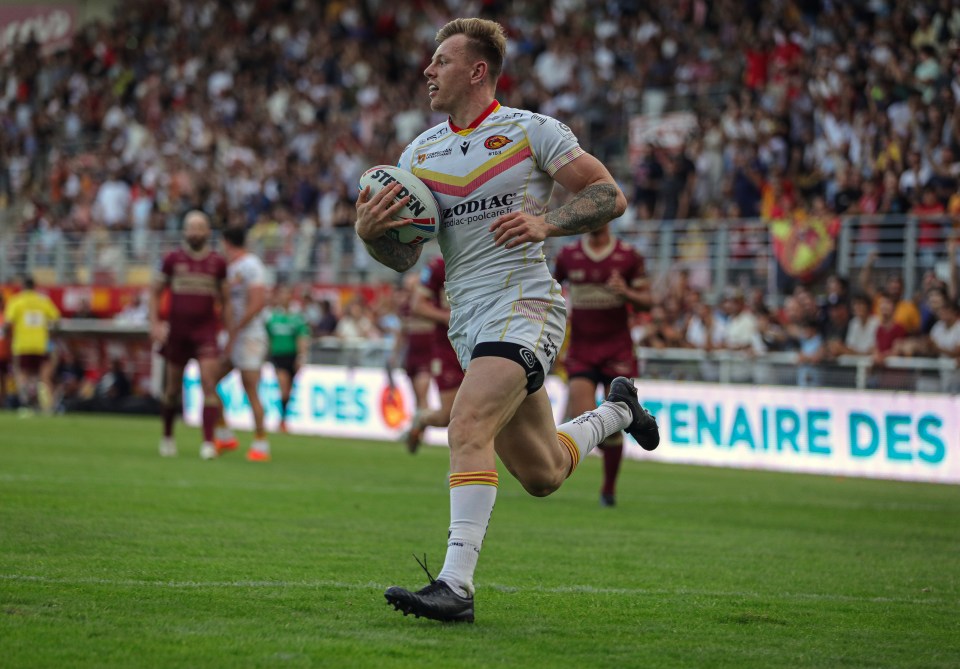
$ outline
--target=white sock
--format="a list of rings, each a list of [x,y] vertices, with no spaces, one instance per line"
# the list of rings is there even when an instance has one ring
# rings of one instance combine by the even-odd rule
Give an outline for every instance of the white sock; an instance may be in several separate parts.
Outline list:
[[[450,474],[450,495],[451,521],[448,536],[448,545],[443,568],[437,577],[462,596],[474,594],[473,577],[482,544],[495,502],[498,482],[497,471],[482,471]]]
[[[572,461],[571,472],[575,469],[580,460],[608,437],[628,427],[632,421],[632,413],[625,404],[604,401],[600,406],[558,426],[557,430],[560,443],[570,451]]]

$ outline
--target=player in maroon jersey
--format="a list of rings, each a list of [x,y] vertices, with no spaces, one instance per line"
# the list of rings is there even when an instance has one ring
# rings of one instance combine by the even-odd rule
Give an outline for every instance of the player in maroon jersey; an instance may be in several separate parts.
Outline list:
[[[396,342],[395,354],[401,359],[404,371],[410,380],[414,394],[417,413],[426,410],[428,406],[427,397],[431,380],[431,364],[433,357],[433,323],[413,312],[412,307],[419,283],[415,274],[409,274],[403,277],[403,295],[396,310],[400,320],[400,330]]]
[[[643,258],[635,249],[612,235],[607,225],[562,248],[556,258],[554,275],[558,282],[567,282],[569,293],[569,344],[565,360],[569,386],[567,416],[577,416],[596,407],[597,387],[601,384],[607,391],[612,380],[619,376],[634,378],[639,371],[630,332],[628,304],[647,309],[651,302]],[[623,452],[622,432],[617,432],[600,445],[604,461],[604,476],[600,500],[603,506],[615,505],[615,487]]]
[[[465,375],[448,337],[450,309],[444,288],[445,278],[445,261],[441,255],[429,262],[420,275],[420,283],[413,302],[413,313],[436,323],[433,329],[433,353],[432,374],[437,386],[441,403],[439,408],[417,412],[405,437],[409,451],[413,454],[417,450],[426,427],[445,427],[449,425],[452,405]]]
[[[213,436],[221,405],[216,390],[221,361],[217,339],[223,323],[229,320],[229,303],[227,291],[225,258],[210,248],[210,221],[205,213],[194,209],[184,216],[184,244],[164,257],[159,274],[154,283],[150,303],[151,338],[159,345],[166,360],[165,386],[162,412],[163,434],[160,444],[160,454],[166,457],[175,456],[177,452],[173,436],[173,424],[182,391],[184,367],[191,358],[196,359],[199,365],[203,399],[202,419],[203,441],[200,452],[202,459],[216,458]],[[169,315],[167,321],[160,320],[159,307],[162,293],[168,288],[170,292]]]

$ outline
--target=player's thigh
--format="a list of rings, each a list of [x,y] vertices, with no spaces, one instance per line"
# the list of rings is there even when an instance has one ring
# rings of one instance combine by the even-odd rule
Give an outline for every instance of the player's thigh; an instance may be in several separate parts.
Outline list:
[[[510,421],[527,396],[525,371],[517,362],[504,358],[490,356],[473,359],[453,403],[448,435],[451,448],[451,457],[455,465],[459,455],[488,449],[491,457],[494,438]]]
[[[440,402],[439,412],[445,417],[445,422],[449,423],[452,408],[457,395],[458,389],[453,389],[442,390],[439,392]]]
[[[540,388],[525,399],[512,418],[496,437],[495,442],[496,452],[506,467],[521,483],[528,492],[535,495],[546,495],[555,490],[563,481],[569,468],[567,457],[559,445],[551,404],[544,388]]]
[[[569,379],[568,386],[568,399],[566,413],[567,418],[573,418],[596,408],[596,398],[597,382],[592,378],[584,376],[576,376]]]

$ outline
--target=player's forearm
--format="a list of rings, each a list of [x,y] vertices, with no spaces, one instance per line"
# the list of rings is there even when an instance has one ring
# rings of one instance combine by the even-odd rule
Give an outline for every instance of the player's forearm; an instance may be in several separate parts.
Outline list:
[[[627,289],[624,293],[625,299],[636,307],[647,309],[651,307],[653,302],[650,292],[647,290]]]
[[[619,188],[613,183],[602,182],[589,185],[578,192],[568,203],[546,214],[545,220],[558,231],[555,236],[564,236],[584,233],[598,229],[613,219],[621,215],[625,209],[625,202]]]
[[[398,272],[403,272],[411,268],[417,261],[421,252],[421,247],[401,243],[384,236],[371,240],[362,240],[369,254],[380,263]]]
[[[149,323],[154,327],[159,321],[159,305],[163,288],[154,286],[149,293],[148,312]]]

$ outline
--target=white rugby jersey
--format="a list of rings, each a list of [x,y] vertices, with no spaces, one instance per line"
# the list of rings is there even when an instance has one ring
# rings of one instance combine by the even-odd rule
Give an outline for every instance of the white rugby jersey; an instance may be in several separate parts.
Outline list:
[[[227,265],[227,281],[229,289],[230,302],[235,323],[246,313],[251,286],[266,285],[266,270],[264,265],[258,257],[250,253],[246,253]],[[244,328],[239,334],[245,335],[265,333],[265,322],[262,309]]]
[[[528,111],[501,106],[496,100],[469,128],[459,129],[448,120],[422,133],[402,153],[397,166],[415,173],[431,189],[441,209],[442,224],[438,239],[447,269],[447,292],[451,295],[486,287],[519,285],[525,278],[549,276],[541,242],[523,244],[511,249],[496,246],[489,226],[498,216],[518,210],[535,215],[545,214],[554,186],[552,174],[584,153],[571,129],[555,119]]]

